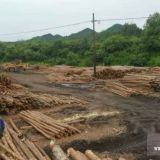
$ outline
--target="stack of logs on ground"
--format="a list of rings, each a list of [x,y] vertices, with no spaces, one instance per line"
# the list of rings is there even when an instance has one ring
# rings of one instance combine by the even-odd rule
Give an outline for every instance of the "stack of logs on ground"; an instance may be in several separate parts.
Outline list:
[[[141,74],[128,74],[122,78],[117,80],[118,79],[110,81],[106,81],[106,84],[105,89],[109,91],[119,95],[122,96],[126,97],[134,95],[142,95],[149,96],[154,94],[154,92],[159,92],[160,90],[160,77],[158,76],[152,75],[145,73]]]
[[[39,145],[26,138],[25,134],[18,128],[14,121],[10,118],[8,123],[5,123],[5,132],[3,137],[0,143],[0,157],[4,160],[49,160],[54,157],[49,157],[42,148],[39,147]],[[27,111],[20,114],[23,120],[29,124],[45,137],[50,140],[52,140],[56,138],[60,138],[68,136],[75,134],[80,133],[80,130],[76,129],[76,128],[64,123],[58,122],[55,120],[39,112],[35,112]],[[52,145],[53,153],[54,151],[53,147]]]
[[[11,78],[3,74],[1,74],[0,77],[0,93],[3,94],[7,91],[6,90],[10,89],[12,87],[11,83],[12,85],[12,81]]]
[[[36,109],[48,107],[52,107],[65,104],[74,104],[72,103],[79,104],[86,104],[86,102],[75,97],[69,96],[56,95],[44,94],[33,93],[31,92],[26,88],[22,86],[17,84],[13,84],[10,78],[4,75],[0,75],[0,113],[15,113],[19,112],[23,110],[32,109]]]
[[[131,73],[139,73],[143,71],[145,69],[138,69],[134,68],[128,69],[119,69],[108,68],[101,70],[96,73],[96,78],[101,79],[112,79],[123,78],[126,74]]]
[[[0,147],[1,153],[0,151],[0,156],[2,160],[30,160],[28,159],[37,160],[50,160],[50,159],[46,153],[37,145],[31,141],[26,138],[19,130],[11,119],[10,120],[11,123],[7,124],[7,123],[5,124],[6,126],[4,135],[0,143]]]
[[[72,126],[65,123],[59,122],[55,120],[50,117],[46,116],[46,115],[41,113],[37,111],[24,111],[20,113],[20,117],[27,123],[30,125],[45,137],[45,138],[50,139],[57,138],[57,139],[69,136],[76,134],[81,133],[81,131]]]

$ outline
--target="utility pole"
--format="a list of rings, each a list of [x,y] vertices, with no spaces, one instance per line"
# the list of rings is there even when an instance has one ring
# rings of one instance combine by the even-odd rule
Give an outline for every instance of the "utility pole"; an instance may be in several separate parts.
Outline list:
[[[96,43],[95,45],[96,41],[95,28],[95,21],[96,23],[95,19],[95,15],[93,12],[93,21],[92,19],[93,27],[93,67],[94,71],[93,75],[96,76],[96,45],[95,47]]]

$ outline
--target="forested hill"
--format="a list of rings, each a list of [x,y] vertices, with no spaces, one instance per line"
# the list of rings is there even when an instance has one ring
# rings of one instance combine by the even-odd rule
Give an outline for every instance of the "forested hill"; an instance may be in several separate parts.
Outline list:
[[[143,30],[138,28],[136,24],[123,24],[125,25],[116,24],[100,33],[96,32],[96,46],[97,60],[97,64],[102,65],[124,65],[147,66],[160,66],[160,13],[155,13],[148,18],[145,25]],[[0,61],[3,62],[13,61],[20,60],[24,62],[31,63],[46,63],[54,65],[55,64],[63,64],[77,66],[92,66],[93,49],[92,44],[92,36],[93,32],[89,27],[79,32],[72,34],[69,36],[64,37],[60,35],[56,35],[48,34],[30,39],[31,40],[8,43],[0,42]]]

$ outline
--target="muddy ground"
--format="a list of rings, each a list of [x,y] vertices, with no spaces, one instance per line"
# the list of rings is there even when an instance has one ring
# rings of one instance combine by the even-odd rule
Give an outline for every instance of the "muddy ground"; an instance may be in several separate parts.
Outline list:
[[[96,153],[102,157],[106,157],[108,156],[117,158],[120,155],[130,160],[134,159],[139,160],[144,160],[149,159],[147,156],[147,133],[160,133],[160,126],[159,122],[160,118],[160,98],[144,97],[140,96],[134,97],[124,98],[108,92],[94,89],[94,81],[92,84],[80,85],[56,85],[55,83],[49,82],[43,73],[36,73],[26,72],[24,73],[7,73],[11,76],[19,83],[27,87],[34,92],[48,93],[53,94],[70,95],[78,97],[88,101],[89,103],[86,105],[68,105],[56,107],[55,108],[43,109],[41,111],[57,119],[63,119],[71,117],[75,115],[86,114],[96,112],[101,114],[95,118],[87,119],[81,122],[73,124],[78,128],[82,130],[81,134],[59,140],[56,141],[63,147],[65,151],[68,147],[72,147],[81,151],[85,151],[87,149],[93,149]],[[28,135],[30,138],[39,141],[43,146],[48,144],[48,141],[37,135],[35,131],[31,131]],[[105,112],[118,112],[120,113],[113,116],[102,116],[100,115]]]

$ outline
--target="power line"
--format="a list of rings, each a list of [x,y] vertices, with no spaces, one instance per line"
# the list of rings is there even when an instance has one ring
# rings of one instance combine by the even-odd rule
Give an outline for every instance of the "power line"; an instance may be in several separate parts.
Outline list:
[[[44,31],[51,30],[55,29],[68,27],[75,26],[83,24],[89,23],[92,21],[84,21],[80,22],[71,24],[64,25],[55,27],[50,27],[41,29],[37,29],[28,31],[16,32],[12,33],[0,34],[0,36],[8,36],[13,35],[26,34],[31,33]]]
[[[118,18],[108,19],[104,19],[96,20],[97,22],[101,21],[99,22],[104,21],[115,21],[128,20],[137,20],[146,19],[150,17],[130,17],[128,18]]]
[[[92,20],[87,20],[89,21],[83,21],[71,24],[68,24],[60,26],[51,27],[40,29],[31,30],[27,31],[17,32],[10,33],[0,34],[0,36],[5,36],[16,35],[25,34],[39,32],[50,30],[56,29],[69,27],[74,26],[80,25],[83,24],[92,23]],[[146,19],[149,17],[131,17],[127,18],[119,18],[107,19],[103,19],[95,20],[95,22],[111,21],[115,21],[128,20],[137,20]]]

